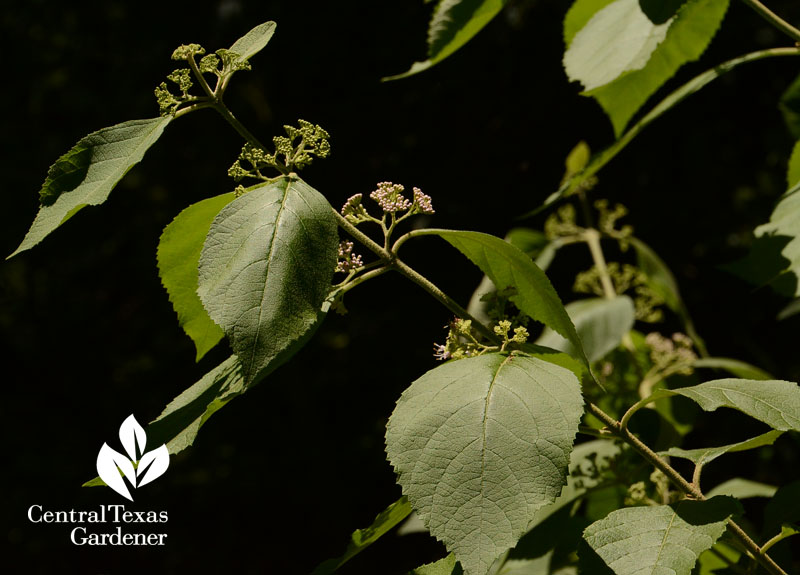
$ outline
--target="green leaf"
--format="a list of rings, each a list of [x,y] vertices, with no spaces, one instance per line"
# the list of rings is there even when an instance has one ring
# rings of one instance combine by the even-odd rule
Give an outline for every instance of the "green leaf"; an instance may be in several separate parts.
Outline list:
[[[237,40],[230,48],[230,51],[239,55],[239,61],[246,61],[260,51],[267,45],[274,33],[276,28],[276,23],[272,21],[268,21],[255,27],[242,37]]]
[[[617,347],[625,335],[632,329],[635,319],[635,310],[633,302],[629,297],[623,295],[613,299],[593,298],[576,301],[566,305],[566,310],[574,324],[586,354],[590,362],[595,362]],[[577,354],[571,343],[550,329],[546,329],[536,343],[540,345],[560,350],[572,355]]]
[[[312,575],[329,575],[368,547],[406,518],[413,511],[406,497],[402,497],[378,515],[369,527],[355,530],[352,534],[350,541],[345,551],[340,557],[327,560],[319,565],[312,573]]]
[[[83,138],[68,152],[59,158],[51,168],[40,192],[41,207],[30,229],[20,245],[9,258],[36,245],[85,206],[102,204],[119,181],[134,165],[141,161],[146,151],[156,142],[173,118],[169,116],[142,120],[133,120],[102,129]]]
[[[741,511],[738,502],[732,498],[718,497],[705,501],[693,501],[685,500],[669,506],[653,506],[635,507],[615,510],[606,517],[590,525],[584,532],[585,540],[617,575],[631,575],[645,573],[669,573],[673,575],[689,575],[700,554],[711,547],[725,530],[728,519]]]
[[[629,129],[611,145],[594,156],[587,167],[581,172],[562,184],[559,189],[548,196],[540,206],[524,214],[519,218],[525,218],[534,216],[562,198],[566,193],[573,192],[585,182],[596,174],[618,154],[650,124],[686,98],[700,90],[721,76],[743,64],[774,57],[800,56],[800,52],[792,48],[783,49],[778,48],[758,51],[725,62],[695,77],[668,95],[655,106],[633,126]]]
[[[760,380],[769,380],[774,379],[772,375],[765,371],[757,367],[742,361],[728,358],[714,357],[700,358],[693,363],[693,367],[698,368],[708,368],[725,370],[738,378]]]
[[[460,251],[485,273],[499,290],[514,288],[517,293],[509,298],[521,311],[533,319],[540,322],[562,336],[573,345],[580,360],[588,365],[588,361],[575,328],[555,290],[544,272],[523,252],[500,238],[478,232],[443,230],[427,230],[425,235],[439,235]]]
[[[714,545],[715,553],[710,550],[703,552],[700,556],[698,562],[699,568],[698,575],[714,575],[722,572],[716,571],[736,564],[742,554],[735,549],[723,543],[719,542]],[[724,559],[719,556],[722,555]]]
[[[279,354],[302,336],[316,324],[320,308],[329,291],[337,255],[338,238],[336,221],[329,204],[317,191],[296,177],[288,177],[253,189],[224,207],[214,219],[200,257],[198,294],[211,319],[224,330],[236,355],[241,358],[245,382],[250,383]]]
[[[550,564],[552,556],[552,551],[545,555],[534,559],[513,559],[506,561],[497,573],[497,575],[550,575]]]
[[[794,146],[788,163],[787,176],[787,185],[790,190],[800,182],[800,141],[797,141]]]
[[[156,445],[164,443],[172,456],[192,445],[202,425],[217,411],[233,399],[246,391],[238,358],[231,356],[209,372],[170,402],[159,416],[147,426],[146,432],[149,443]],[[88,487],[106,485],[98,476],[82,485]]]
[[[724,454],[743,451],[757,448],[768,445],[771,445],[785,432],[781,431],[772,430],[751,439],[723,446],[703,448],[689,450],[673,447],[659,454],[687,459],[691,461],[696,465],[705,465]]]
[[[763,422],[776,430],[785,431],[791,430],[800,431],[800,388],[796,383],[779,380],[720,379],[693,386],[671,390],[661,389],[650,396],[653,400],[674,395],[681,395],[693,400],[705,411],[713,411],[720,407],[725,407],[735,409]]]
[[[671,20],[661,26],[656,26],[648,36],[656,35],[664,39],[651,49],[651,43],[643,46],[649,50],[649,57],[642,65],[640,57],[622,71],[616,66],[602,77],[612,76],[612,72],[620,72],[613,81],[601,85],[596,82],[586,85],[587,94],[595,97],[611,119],[615,133],[619,137],[632,117],[658,88],[673,76],[684,64],[698,59],[710,43],[721,23],[727,10],[729,0],[688,0]],[[579,42],[581,33],[589,28],[593,21],[607,11],[620,10],[629,4],[628,9],[631,13],[641,12],[638,3],[632,0],[617,0],[613,4],[599,10],[579,33],[572,39],[572,43]],[[640,47],[634,50],[639,54],[648,53]],[[625,40],[629,37],[621,33],[620,39]],[[647,25],[643,23],[639,27],[640,32]],[[573,49],[570,43],[567,54]],[[665,37],[663,27],[668,27]],[[642,12],[642,17],[649,22]]]
[[[388,423],[386,439],[388,458],[398,474],[400,485],[431,533],[453,552],[468,575],[484,575],[497,557],[514,545],[526,530],[537,510],[554,501],[564,485],[572,445],[583,410],[579,381],[572,372],[539,359],[516,354],[508,355],[494,353],[450,362],[430,371],[414,382],[402,395]]]
[[[796,184],[792,189],[783,196],[774,209],[769,222],[756,228],[755,233],[756,238],[750,249],[750,253],[743,259],[722,268],[756,285],[769,285],[777,292],[788,297],[800,297],[800,283],[797,278],[800,273],[800,221],[798,217],[800,213],[800,184]]]
[[[544,271],[550,264],[561,244],[561,239],[549,241],[543,232],[530,228],[518,227],[510,230],[506,235],[505,240],[518,248],[534,260],[536,264]],[[496,291],[496,287],[490,278],[484,275],[471,297],[467,309],[470,314],[483,323],[490,324],[490,319],[487,313],[486,304],[481,298]]]
[[[211,320],[197,295],[198,281],[198,265],[203,245],[213,221],[219,211],[234,199],[234,193],[229,193],[203,200],[186,208],[164,229],[158,247],[157,256],[159,275],[177,314],[179,323],[195,344],[197,362],[221,340],[224,335],[222,329]]]
[[[409,575],[463,575],[463,571],[460,565],[457,561],[454,555],[451,552],[449,555],[433,563],[423,565],[409,572]]]
[[[784,118],[786,124],[790,132],[795,139],[800,139],[800,76],[797,76],[781,97],[779,106]]]
[[[594,14],[586,24],[574,37],[565,53],[563,61],[565,70],[570,80],[581,82],[586,90],[592,90],[612,82],[626,72],[643,68],[647,63],[653,52],[666,36],[670,23],[655,25],[642,11],[639,5],[639,0],[616,0]]]
[[[709,498],[719,495],[725,495],[739,499],[758,497],[766,497],[771,498],[778,489],[774,486],[741,478],[733,478],[722,483],[711,489],[706,495]]]
[[[436,6],[428,30],[428,56],[426,60],[414,63],[409,70],[404,73],[384,78],[384,81],[398,79],[410,76],[426,70],[445,59],[466,44],[500,12],[508,0],[440,0]]]

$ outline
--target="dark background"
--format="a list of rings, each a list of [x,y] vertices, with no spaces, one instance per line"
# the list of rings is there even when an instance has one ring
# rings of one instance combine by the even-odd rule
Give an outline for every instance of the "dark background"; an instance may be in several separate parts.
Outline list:
[[[172,459],[169,473],[143,491],[129,508],[169,510],[167,548],[73,548],[65,525],[30,525],[25,512],[34,503],[53,510],[86,509],[121,501],[106,490],[79,487],[93,475],[97,450],[104,441],[115,442],[119,423],[133,411],[141,423],[156,418],[166,403],[228,355],[223,346],[195,365],[193,344],[181,331],[156,273],[155,251],[160,231],[185,205],[234,188],[226,173],[242,142],[215,113],[206,110],[175,123],[101,208],[87,208],[36,248],[0,265],[0,330],[3,356],[3,567],[14,573],[214,573],[308,573],[321,560],[340,553],[352,529],[365,525],[400,493],[383,452],[383,428],[398,396],[411,381],[434,366],[431,343],[443,340],[449,315],[417,287],[396,276],[384,276],[348,294],[349,315],[329,317],[312,342],[269,380],[210,419],[192,448]],[[213,52],[267,19],[279,22],[273,42],[253,60],[253,72],[237,74],[227,96],[228,105],[264,141],[301,118],[323,125],[332,135],[333,155],[303,174],[334,206],[384,180],[420,187],[434,198],[434,226],[472,229],[502,235],[557,187],[567,152],[583,138],[596,150],[613,141],[610,125],[595,102],[580,96],[561,71],[561,24],[568,2],[517,0],[462,51],[421,76],[393,83],[378,82],[423,58],[429,9],[422,1],[342,2],[281,1],[107,2],[5,1],[2,15],[3,68],[2,253],[12,253],[36,214],[38,190],[51,163],[88,132],[127,120],[158,115],[152,90],[174,67],[169,54],[180,43],[198,42]],[[753,63],[720,79],[654,124],[602,172],[597,194],[628,205],[637,235],[654,247],[674,270],[693,316],[713,355],[742,358],[791,381],[800,378],[797,338],[800,316],[778,323],[773,319],[786,302],[768,289],[755,290],[717,267],[744,255],[753,227],[767,220],[777,197],[785,190],[785,166],[793,142],[777,110],[778,97],[800,70],[797,58]],[[717,63],[753,50],[789,44],[740,2],[733,2],[720,33],[702,60],[683,69],[670,87]],[[444,242],[426,238],[405,247],[405,259],[465,304],[481,275]],[[783,437],[774,447],[718,464],[707,485],[735,475],[782,485],[798,478],[798,441]],[[384,539],[341,572],[398,574],[444,554],[426,535]],[[553,272],[561,298],[571,300],[569,277],[590,266],[588,255],[576,248],[564,252]],[[736,432],[725,415],[715,414],[698,442],[722,444]],[[790,0],[769,3],[789,21],[800,22],[800,5]]]

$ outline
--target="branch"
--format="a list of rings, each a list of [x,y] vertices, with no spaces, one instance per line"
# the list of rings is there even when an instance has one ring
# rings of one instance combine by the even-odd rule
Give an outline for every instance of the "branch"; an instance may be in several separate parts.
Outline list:
[[[701,500],[706,499],[699,487],[688,482],[667,462],[634,435],[595,404],[589,403],[588,408],[589,412],[602,421],[612,433],[627,443],[645,459],[670,479],[675,486],[692,499]],[[752,556],[758,562],[772,575],[789,575],[754,542],[738,524],[731,519],[728,523],[728,528],[732,533]]]
[[[800,30],[781,18],[758,0],[743,0],[743,2],[749,6],[759,14],[764,19],[782,32],[786,34],[796,42],[800,44]]]

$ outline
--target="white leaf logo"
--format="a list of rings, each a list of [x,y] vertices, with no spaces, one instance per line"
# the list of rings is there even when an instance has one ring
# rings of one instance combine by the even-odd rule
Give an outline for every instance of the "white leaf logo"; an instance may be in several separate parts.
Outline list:
[[[165,444],[145,454],[146,438],[146,432],[131,414],[122,424],[119,431],[119,439],[128,457],[116,451],[104,443],[99,452],[96,465],[99,476],[110,488],[129,500],[134,501],[127,486],[135,488],[151,482],[163,474],[169,466],[169,454]]]

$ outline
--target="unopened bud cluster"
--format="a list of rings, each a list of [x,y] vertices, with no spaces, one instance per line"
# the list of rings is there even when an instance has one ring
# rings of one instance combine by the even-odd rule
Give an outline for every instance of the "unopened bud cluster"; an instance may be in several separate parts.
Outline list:
[[[411,200],[404,196],[404,186],[390,182],[379,182],[375,190],[370,193],[370,198],[377,203],[385,215],[390,215],[396,218],[400,212],[406,212],[401,219],[416,214],[425,214],[429,215],[434,213],[431,197],[423,193],[420,188],[414,187]],[[363,203],[363,194],[355,194],[346,201],[341,210],[341,214],[351,223],[355,225],[365,221],[381,222],[369,214]]]
[[[657,307],[665,303],[663,297],[651,288],[646,275],[638,267],[628,264],[621,264],[617,262],[612,262],[607,265],[607,272],[617,294],[632,292],[637,320],[649,323],[655,323],[663,320],[663,311]],[[594,294],[602,298],[605,294],[600,272],[596,266],[577,275],[573,288],[574,292]]]
[[[342,241],[339,243],[337,264],[335,270],[337,272],[348,273],[363,266],[363,261],[361,256],[354,253],[353,252],[354,245],[352,241]]]
[[[228,175],[237,182],[246,177],[263,180],[271,180],[260,171],[265,168],[272,168],[284,173],[292,170],[301,169],[311,164],[314,156],[320,158],[326,158],[330,153],[329,134],[322,128],[304,120],[298,120],[299,127],[283,126],[288,136],[277,136],[272,139],[276,150],[272,154],[266,150],[248,143],[244,145],[238,158],[228,170]],[[299,142],[294,144],[299,137]]]
[[[197,65],[196,71],[201,74],[214,74],[219,80],[232,74],[237,71],[251,69],[249,62],[239,54],[228,49],[220,49],[213,54],[203,55],[207,52],[200,44],[182,45],[175,49],[171,56],[172,60],[189,62],[190,66],[194,66],[195,57],[204,55]],[[190,95],[189,91],[193,85],[191,68],[183,68],[173,71],[166,79],[175,84],[179,93],[173,93],[166,81],[162,82],[154,91],[159,107],[161,116],[174,115],[182,104],[201,99]]]
[[[693,341],[687,336],[680,333],[674,333],[670,339],[654,332],[646,335],[645,342],[650,348],[650,357],[655,369],[662,373],[690,375],[693,371],[693,366],[698,357],[693,350]]]

